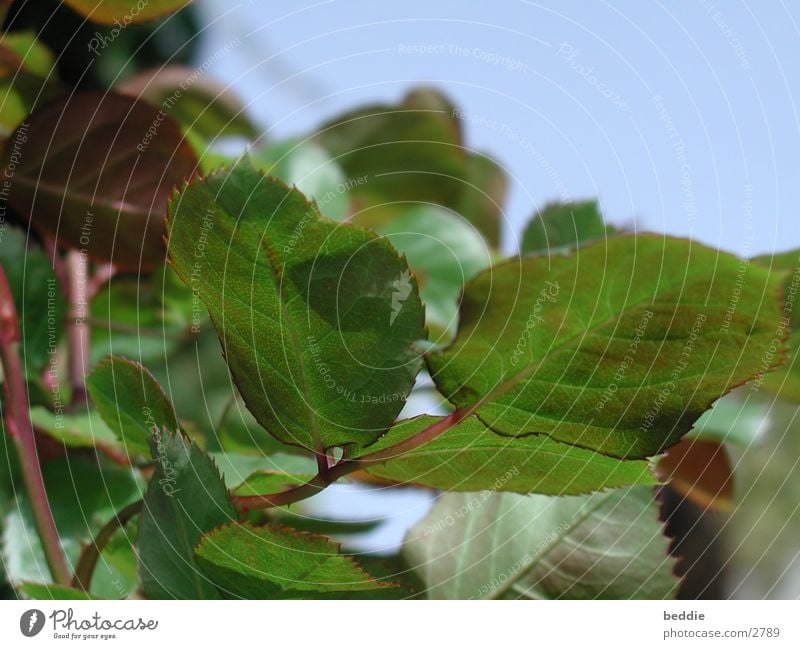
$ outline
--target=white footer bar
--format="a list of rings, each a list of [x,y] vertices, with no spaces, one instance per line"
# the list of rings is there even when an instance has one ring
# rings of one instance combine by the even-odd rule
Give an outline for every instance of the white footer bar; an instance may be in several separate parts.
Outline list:
[[[395,602],[356,602],[214,601],[210,602],[110,601],[76,602],[7,601],[0,604],[0,643],[3,647],[68,646],[158,647],[187,645],[196,640],[199,646],[246,646],[231,643],[258,641],[261,646],[352,648],[365,644],[394,647],[406,642],[421,647],[433,647],[440,641],[451,647],[496,647],[505,641],[520,647],[589,645],[640,648],[653,645],[700,646],[800,647],[800,604],[796,601],[633,602],[580,601],[576,602],[439,602],[417,601]]]

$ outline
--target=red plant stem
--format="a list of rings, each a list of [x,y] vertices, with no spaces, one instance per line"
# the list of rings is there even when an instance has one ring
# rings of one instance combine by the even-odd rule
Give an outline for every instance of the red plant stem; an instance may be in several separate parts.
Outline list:
[[[329,458],[326,452],[322,451],[315,451],[315,456],[317,464],[318,470],[319,475],[325,475],[330,468]]]
[[[100,292],[100,291],[107,283],[111,281],[116,274],[116,267],[112,264],[108,263],[102,265],[97,268],[92,276],[87,281],[86,297],[87,303]]]
[[[19,353],[20,339],[19,324],[13,298],[4,270],[0,266],[0,359],[4,370],[5,410],[5,420],[7,429],[16,446],[28,498],[47,563],[53,578],[59,584],[68,585],[70,581],[70,571],[62,549],[43,481],[34,432],[30,419],[27,389]]]
[[[69,378],[72,391],[72,401],[74,405],[87,403],[87,393],[85,385],[85,376],[89,369],[90,337],[90,332],[88,324],[89,306],[88,279],[88,261],[83,253],[79,251],[69,251],[66,262],[68,284],[67,291],[69,306],[68,320],[67,324],[69,357]]]
[[[140,512],[143,504],[143,500],[139,500],[126,506],[111,518],[101,529],[90,543],[83,550],[79,558],[71,586],[88,591],[95,568],[103,549],[113,535],[116,530],[125,526],[131,518]]]
[[[474,411],[475,407],[459,409],[416,434],[390,447],[357,458],[341,461],[302,485],[285,491],[266,495],[244,496],[233,496],[234,503],[243,511],[283,506],[306,499],[318,493],[345,475],[382,463],[426,444],[455,426]]]

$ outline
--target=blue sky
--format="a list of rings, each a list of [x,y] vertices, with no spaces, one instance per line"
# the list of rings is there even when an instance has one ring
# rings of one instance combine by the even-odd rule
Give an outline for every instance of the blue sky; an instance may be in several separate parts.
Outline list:
[[[233,87],[272,138],[303,134],[331,115],[366,102],[397,100],[412,85],[423,82],[443,88],[469,116],[468,145],[487,152],[504,164],[513,180],[507,211],[507,249],[536,208],[551,199],[598,197],[609,221],[696,239],[744,255],[800,246],[797,209],[800,180],[800,115],[794,93],[800,86],[800,4],[690,1],[675,3],[629,2],[438,2],[409,0],[399,3],[334,0],[319,2],[294,1],[292,7],[261,1],[200,0],[204,20],[213,27],[205,33],[201,59],[239,37],[239,42],[207,72]]]

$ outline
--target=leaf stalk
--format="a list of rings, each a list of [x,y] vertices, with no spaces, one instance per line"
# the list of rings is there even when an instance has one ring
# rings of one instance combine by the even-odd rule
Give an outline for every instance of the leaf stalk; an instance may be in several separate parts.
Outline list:
[[[235,505],[244,512],[253,510],[284,506],[312,497],[346,475],[382,463],[426,444],[455,426],[474,411],[474,407],[457,410],[416,434],[389,447],[357,458],[342,460],[325,471],[321,471],[314,478],[303,484],[288,490],[271,494],[233,497]]]
[[[55,582],[67,586],[70,582],[70,571],[62,548],[43,480],[34,431],[30,418],[28,398],[24,372],[19,352],[20,338],[19,322],[11,291],[4,270],[0,266],[0,360],[3,366],[5,399],[5,421],[7,429],[16,446],[28,498],[33,514],[35,524],[49,569]]]

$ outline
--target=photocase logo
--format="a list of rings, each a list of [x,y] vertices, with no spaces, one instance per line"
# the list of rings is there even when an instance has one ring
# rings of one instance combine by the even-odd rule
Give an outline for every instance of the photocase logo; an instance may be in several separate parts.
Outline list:
[[[40,633],[44,626],[45,622],[45,616],[43,612],[37,609],[31,609],[24,612],[20,619],[20,629],[23,635],[27,637],[32,637]]]
[[[393,282],[394,291],[392,294],[392,298],[390,320],[390,327],[394,322],[401,311],[404,303],[410,294],[412,289],[410,280],[411,276],[410,271],[403,271],[399,279]]]

